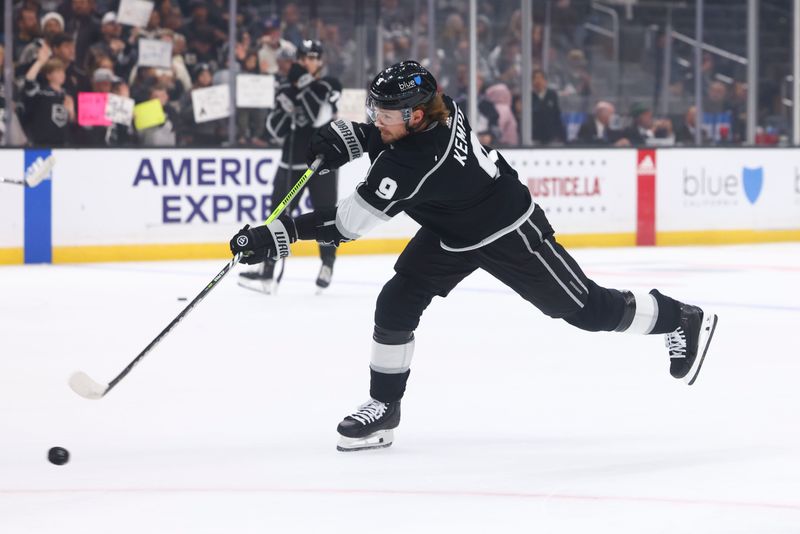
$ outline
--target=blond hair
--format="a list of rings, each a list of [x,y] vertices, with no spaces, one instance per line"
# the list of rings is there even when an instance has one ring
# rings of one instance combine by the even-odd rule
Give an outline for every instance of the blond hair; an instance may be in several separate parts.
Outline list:
[[[443,99],[441,93],[437,93],[432,100],[425,104],[419,105],[414,107],[414,111],[418,109],[423,111],[426,118],[433,122],[438,122],[445,126],[450,114],[450,112]]]
[[[50,58],[41,69],[42,76],[43,75],[46,77],[51,73],[57,70],[61,70],[66,71],[66,67],[63,61],[57,58]]]

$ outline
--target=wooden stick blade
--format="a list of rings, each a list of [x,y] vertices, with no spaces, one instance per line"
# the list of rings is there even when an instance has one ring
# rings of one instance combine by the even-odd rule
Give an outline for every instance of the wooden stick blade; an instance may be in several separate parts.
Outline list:
[[[82,372],[76,372],[69,378],[69,385],[76,394],[87,399],[97,400],[103,397],[108,389],[108,384],[101,384],[95,381],[86,374]]]

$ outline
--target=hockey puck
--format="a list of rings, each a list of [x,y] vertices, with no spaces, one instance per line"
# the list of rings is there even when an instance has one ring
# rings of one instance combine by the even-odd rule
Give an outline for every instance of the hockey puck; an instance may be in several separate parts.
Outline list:
[[[48,452],[48,460],[53,464],[58,465],[62,465],[66,464],[69,460],[69,452],[65,449],[61,447],[52,447]]]
[[[187,298],[185,297],[178,297],[178,299],[177,300],[181,302],[187,301]]]

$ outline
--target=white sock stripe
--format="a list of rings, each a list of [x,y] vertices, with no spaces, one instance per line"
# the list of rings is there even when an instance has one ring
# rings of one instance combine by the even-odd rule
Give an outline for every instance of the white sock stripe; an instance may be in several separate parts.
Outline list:
[[[520,235],[529,251],[532,254],[539,259],[539,260],[558,283],[571,298],[583,309],[584,305],[569,289],[556,274],[554,271],[540,254],[532,249],[528,240],[519,228],[515,231]]]
[[[555,255],[563,264],[577,283],[583,288],[584,292],[588,293],[588,289],[574,272],[568,264],[564,259],[557,251],[554,247],[549,240],[545,240],[545,242]]]
[[[413,356],[415,340],[409,342],[401,345],[389,345],[378,343],[373,340],[370,363],[370,367],[375,371],[387,374],[399,374],[404,373],[410,368],[410,364]]]
[[[625,332],[633,334],[645,335],[652,332],[658,317],[658,305],[656,299],[650,294],[634,293],[635,302],[636,308],[633,320],[631,324]]]

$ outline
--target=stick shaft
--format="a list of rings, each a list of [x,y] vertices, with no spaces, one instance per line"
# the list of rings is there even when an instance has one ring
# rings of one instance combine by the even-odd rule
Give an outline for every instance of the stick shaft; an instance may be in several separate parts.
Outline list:
[[[113,388],[180,322],[198,304],[205,298],[208,294],[239,262],[241,258],[241,253],[235,255],[211,281],[146,347],[114,379],[110,381],[103,395],[107,394]],[[284,210],[316,171],[323,159],[317,158],[280,203],[276,207],[266,222],[266,225],[277,218]]]

